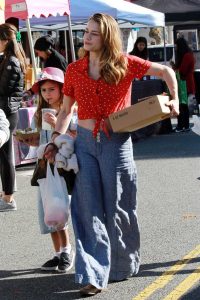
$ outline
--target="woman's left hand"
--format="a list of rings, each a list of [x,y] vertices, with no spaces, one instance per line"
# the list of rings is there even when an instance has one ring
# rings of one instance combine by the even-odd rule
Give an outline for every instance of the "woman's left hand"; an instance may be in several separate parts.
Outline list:
[[[55,156],[58,151],[58,150],[57,146],[53,143],[52,142],[48,144],[47,145],[44,152],[44,157],[51,163],[53,163],[55,160]]]
[[[179,101],[174,99],[172,100],[171,100],[165,105],[169,106],[171,112],[170,113],[171,117],[174,117],[179,115]]]

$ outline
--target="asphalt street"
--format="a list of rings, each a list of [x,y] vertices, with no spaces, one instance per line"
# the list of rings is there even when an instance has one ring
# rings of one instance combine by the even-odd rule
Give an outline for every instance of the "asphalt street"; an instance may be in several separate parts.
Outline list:
[[[137,276],[122,282],[109,284],[108,290],[94,297],[94,299],[141,300],[167,300],[171,299],[194,300],[200,300],[200,204],[200,137],[191,132],[184,133],[160,135],[149,137],[134,144],[134,154],[138,171],[138,214],[141,231],[141,253],[142,263],[140,272]],[[0,300],[55,300],[80,299],[79,292],[80,286],[74,283],[74,268],[67,274],[59,274],[55,272],[48,273],[40,270],[40,266],[54,254],[49,235],[40,235],[37,217],[36,188],[30,186],[30,177],[33,171],[33,165],[27,165],[16,168],[18,192],[14,195],[18,206],[17,212],[0,213]],[[70,229],[73,246],[74,244],[72,228],[70,224]]]

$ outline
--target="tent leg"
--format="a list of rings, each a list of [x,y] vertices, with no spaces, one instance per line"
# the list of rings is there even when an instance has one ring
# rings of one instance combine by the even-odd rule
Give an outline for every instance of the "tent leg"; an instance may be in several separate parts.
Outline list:
[[[68,20],[69,35],[70,42],[70,46],[72,57],[72,61],[75,61],[76,60],[75,55],[74,45],[73,41],[73,37],[71,24],[71,20],[69,15],[67,16]]]
[[[64,30],[64,36],[65,50],[65,55],[67,63],[68,63],[68,51],[67,38],[67,30]]]
[[[164,49],[164,62],[166,66],[167,63],[166,48],[166,38],[165,25],[163,28],[163,35]]]
[[[26,22],[27,30],[29,42],[30,49],[32,62],[32,67],[33,65],[35,79],[37,78],[36,75],[37,77],[36,68],[36,63],[34,50],[33,46],[33,42],[31,33],[30,22],[28,17],[26,20]]]

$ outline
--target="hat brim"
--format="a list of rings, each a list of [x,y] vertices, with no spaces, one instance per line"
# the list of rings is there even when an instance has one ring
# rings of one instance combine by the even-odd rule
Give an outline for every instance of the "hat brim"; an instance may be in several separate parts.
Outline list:
[[[32,92],[35,94],[39,94],[40,88],[41,83],[44,81],[53,81],[58,83],[63,84],[64,82],[60,80],[51,79],[47,78],[43,78],[34,83],[32,87],[31,88]]]

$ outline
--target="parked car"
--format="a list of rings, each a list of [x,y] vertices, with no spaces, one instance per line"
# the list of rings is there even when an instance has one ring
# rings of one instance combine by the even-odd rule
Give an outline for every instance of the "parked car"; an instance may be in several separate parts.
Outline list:
[[[149,60],[153,62],[157,62],[163,64],[165,64],[165,53],[164,46],[163,44],[161,45],[152,45],[148,46]],[[168,44],[165,46],[166,52],[166,65],[170,66],[170,61],[173,60],[173,62],[175,57],[174,50],[174,45],[172,44]]]

